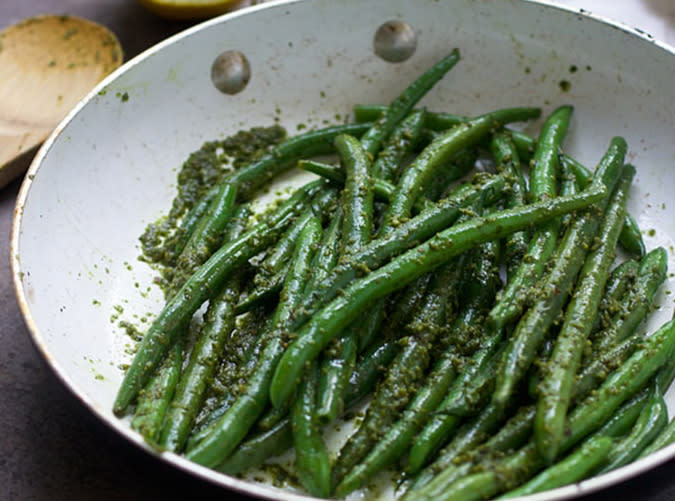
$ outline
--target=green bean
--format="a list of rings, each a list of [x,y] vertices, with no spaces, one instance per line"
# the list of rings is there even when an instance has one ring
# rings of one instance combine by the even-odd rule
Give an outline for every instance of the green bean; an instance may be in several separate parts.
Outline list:
[[[665,279],[667,270],[667,253],[664,249],[659,247],[647,253],[641,261],[635,281],[620,311],[615,314],[612,324],[608,329],[593,336],[598,340],[596,351],[603,351],[624,339],[631,334],[644,319],[650,310],[656,291]]]
[[[221,184],[216,195],[199,221],[176,261],[176,265],[171,287],[172,293],[178,291],[195,269],[203,264],[206,260],[221,243],[223,232],[229,221],[234,209],[237,192],[237,186],[228,182]]]
[[[280,406],[288,399],[306,362],[314,359],[327,344],[347,325],[366,309],[371,302],[405,286],[416,278],[432,270],[462,252],[480,243],[496,239],[572,210],[586,207],[589,202],[594,203],[606,196],[606,189],[602,186],[596,186],[574,197],[562,197],[517,208],[492,213],[484,217],[478,217],[440,232],[425,242],[400,255],[385,265],[359,279],[352,281],[340,297],[334,299],[314,315],[297,333],[297,338],[289,345],[276,370],[271,387],[271,400],[274,406]]]
[[[508,494],[501,496],[497,499],[509,499],[559,487],[581,481],[588,476],[593,470],[607,459],[613,444],[612,438],[604,436],[598,436],[584,442],[579,448],[563,459],[540,473],[522,486],[509,492]]]
[[[560,186],[559,195],[571,195],[578,192],[580,188],[573,174],[563,165],[561,170],[562,170],[560,182]],[[569,226],[573,218],[571,215],[565,215],[561,221],[561,231],[565,231]]]
[[[608,420],[596,431],[590,436],[607,436],[616,439],[628,433],[634,425],[645,407],[654,396],[653,385],[648,385],[631,398],[622,404]]]
[[[149,379],[178,335],[185,327],[192,316],[203,303],[217,292],[225,281],[243,264],[275,240],[284,229],[304,207],[306,198],[321,187],[322,182],[313,182],[303,187],[264,221],[256,225],[237,239],[224,245],[205,262],[185,284],[182,288],[165,306],[144,336],[120,386],[113,408],[115,414],[122,415]]]
[[[489,322],[496,328],[502,328],[519,317],[523,310],[530,295],[528,293],[541,275],[547,262],[555,250],[561,221],[556,219],[536,230],[530,242],[525,256],[520,265],[513,273],[499,300],[490,313]],[[530,178],[530,197],[534,200],[546,199],[556,195],[556,190],[558,163],[558,152],[565,137],[572,112],[572,106],[561,106],[548,117],[542,129],[535,153]]]
[[[459,124],[467,122],[470,118],[466,116],[455,115],[448,113],[431,112],[426,111],[425,115],[424,126],[434,131],[444,131],[453,127]],[[354,105],[353,109],[355,121],[358,123],[372,122],[377,120],[386,112],[388,107],[385,105],[361,104]]]
[[[197,227],[202,217],[206,212],[216,192],[215,188],[210,196],[203,196],[188,212],[182,219],[180,224],[172,236],[167,238],[162,248],[164,251],[169,253],[169,256],[162,260],[163,264],[169,265],[173,265],[187,244],[191,236]],[[154,254],[149,256],[154,259]]]
[[[257,189],[266,184],[274,177],[294,166],[299,159],[315,155],[320,155],[334,152],[333,142],[335,137],[340,134],[350,134],[358,137],[371,128],[373,124],[363,123],[332,126],[298,135],[288,139],[277,146],[269,153],[252,163],[227,176],[224,180],[238,186],[238,199],[247,200],[252,197]]]
[[[233,453],[214,469],[229,475],[236,475],[244,472],[261,464],[270,457],[275,457],[290,448],[293,444],[291,429],[290,419],[286,417],[275,424],[272,428],[241,443]]]
[[[607,203],[606,197],[593,208],[579,215],[567,230],[559,246],[553,267],[545,278],[535,302],[517,324],[499,370],[493,401],[497,404],[505,405],[512,395],[517,384],[528,370],[547,331],[561,311],[572,288],[576,277],[585,260],[586,254],[598,227],[600,218],[599,211],[603,210]],[[612,190],[622,170],[626,144],[622,138],[614,138],[599,165],[593,184],[605,186],[608,190]]]
[[[598,383],[606,378],[607,374],[616,369],[630,357],[642,341],[641,336],[633,336],[601,353],[587,364],[581,371],[576,378],[573,391],[576,393],[585,393],[595,387]]]
[[[641,453],[658,435],[665,427],[668,423],[667,408],[662,396],[656,394],[647,404],[642,411],[630,433],[617,444],[611,452],[608,459],[608,463],[598,472],[600,474],[608,472],[625,465],[633,461],[639,457]]]
[[[342,205],[344,214],[340,255],[347,256],[360,249],[370,241],[373,227],[373,185],[371,173],[371,163],[366,152],[358,141],[350,136],[343,135],[336,138],[335,144],[346,174]],[[326,423],[333,421],[343,410],[343,393],[355,365],[362,323],[359,322],[348,327],[336,343],[334,349],[327,351],[321,366],[316,415],[321,422]],[[371,322],[371,328],[376,329],[380,316],[368,315]],[[371,321],[375,321],[374,327]]]
[[[526,203],[527,191],[527,185],[523,175],[519,157],[516,149],[508,133],[504,131],[499,131],[492,136],[490,147],[499,171],[509,179],[510,189],[506,202],[506,207],[510,208],[520,206]],[[505,257],[507,272],[507,277],[512,277],[527,251],[529,236],[527,232],[521,231],[513,234],[505,239]]]
[[[639,266],[639,262],[633,259],[629,259],[621,263],[612,271],[605,287],[605,291],[598,308],[598,314],[592,328],[593,333],[599,329],[608,327],[612,317],[620,310],[621,302],[629,288],[631,287],[637,275]]]
[[[444,167],[436,172],[426,184],[421,197],[416,200],[413,206],[414,209],[423,204],[426,204],[426,200],[436,201],[446,193],[448,189],[452,189],[452,183],[466,176],[471,170],[475,168],[479,154],[479,149],[475,147],[462,149],[453,156],[453,160]]]
[[[237,280],[232,280],[225,285],[223,289],[212,301],[205,315],[205,323],[193,348],[187,365],[182,374],[171,402],[161,434],[160,444],[169,450],[179,452],[183,449],[206,392],[208,382],[212,378],[227,338],[230,334],[234,325],[234,316],[233,305],[239,293],[239,285]]]
[[[333,349],[328,349],[322,361],[316,412],[318,418],[322,424],[328,424],[335,420],[344,410],[344,394],[356,364],[358,348],[358,333],[352,325],[338,341]]]
[[[165,416],[181,374],[183,342],[176,342],[157,373],[150,380],[144,389],[140,392],[136,409],[131,424],[132,429],[137,430],[149,444],[158,444]]]
[[[259,305],[278,294],[282,288],[289,261],[293,253],[296,241],[306,221],[296,220],[280,238],[272,248],[268,250],[267,254],[259,265],[257,274],[253,277],[254,289],[248,293],[240,300],[235,308],[237,314],[249,311]]]
[[[300,482],[311,495],[321,497],[328,497],[330,493],[330,475],[331,469],[329,455],[322,438],[314,409],[316,402],[316,388],[318,381],[318,366],[316,362],[311,364],[298,390],[298,395],[291,407],[290,417],[293,440],[296,456],[296,463]]]
[[[675,418],[670,420],[666,426],[650,445],[649,445],[643,450],[639,456],[641,458],[653,453],[675,442]]]
[[[391,464],[403,454],[412,441],[416,433],[443,398],[445,392],[454,378],[454,357],[446,354],[437,363],[432,372],[427,378],[427,382],[417,393],[402,415],[376,444],[364,459],[349,472],[336,488],[335,497],[342,497],[364,485],[368,481],[378,472]]]
[[[481,116],[465,124],[461,124],[450,130],[426,147],[405,170],[402,174],[386,214],[384,226],[388,230],[399,225],[401,219],[409,217],[415,201],[423,194],[424,188],[439,169],[443,168],[459,151],[475,144],[483,138],[494,129],[512,121],[522,121],[539,117],[540,110],[536,108],[514,108],[500,110]]]
[[[309,268],[316,245],[320,237],[320,225],[317,219],[313,217],[308,219],[299,238],[289,271],[282,292],[282,296],[272,319],[270,328],[272,332],[267,338],[264,348],[253,370],[248,379],[246,388],[223,416],[218,420],[212,433],[199,442],[193,449],[187,451],[186,456],[191,461],[210,467],[215,467],[225,459],[243,439],[267,405],[270,379],[282,353],[285,340],[283,334],[288,327],[292,315],[297,305],[300,295],[306,284]]]
[[[257,429],[264,432],[273,429],[277,424],[288,416],[289,409],[286,407],[280,408],[270,407],[258,420],[256,424]]]
[[[458,416],[463,417],[473,415],[480,411],[483,406],[487,403],[494,389],[496,374],[496,369],[503,352],[506,347],[506,343],[501,343],[499,347],[496,351],[492,350],[492,354],[481,364],[475,375],[471,380],[467,380],[465,385],[459,388],[457,392],[449,395],[446,399],[445,405],[437,411],[453,416]]]
[[[624,223],[623,228],[619,237],[619,241],[624,249],[634,256],[640,258],[644,256],[646,251],[639,226],[633,217],[627,213]],[[592,173],[584,166],[579,162],[571,157],[562,155],[561,160],[565,166],[573,172],[579,184],[583,188],[589,183],[592,177]]]
[[[258,267],[258,274],[254,277],[254,281],[258,286],[263,285],[267,285],[275,276],[280,275],[283,277],[283,273],[287,268],[288,262],[292,255],[298,238],[304,226],[300,221],[296,220],[282,235],[272,248],[271,247]]]
[[[373,156],[379,151],[382,143],[387,138],[402,119],[407,116],[420,99],[460,60],[459,50],[454,49],[451,53],[436,63],[404,90],[389,106],[371,128],[361,137],[361,143],[366,151]]]
[[[625,250],[637,257],[642,257],[645,253],[645,248],[641,232],[638,225],[632,216],[628,213],[620,237],[620,243]],[[432,112],[426,111],[424,126],[436,131],[444,131],[459,124],[469,122],[469,117],[440,112]],[[538,142],[530,136],[520,131],[507,130],[511,137],[522,161],[530,160]],[[355,118],[359,122],[368,122],[376,120],[386,111],[387,106],[359,104],[354,107]],[[587,168],[573,158],[563,154],[561,160],[564,165],[568,165],[574,173],[582,190],[590,181],[593,175]]]
[[[355,395],[363,393],[360,389],[366,386],[374,386],[375,382],[389,365],[399,351],[399,343],[395,340],[388,340],[382,338],[383,343],[378,343],[372,346],[362,355],[350,377],[344,396],[345,404],[346,409],[348,406],[347,402],[353,402],[357,401]]]
[[[370,172],[371,168],[371,163],[358,140],[349,135],[339,135],[334,142],[345,171],[345,184],[343,194],[343,206],[344,218],[342,234],[341,255],[348,254],[368,243],[372,234],[373,196],[373,184]]]
[[[400,165],[407,154],[411,152],[414,146],[418,143],[424,121],[425,111],[423,110],[414,111],[407,115],[393,131],[374,161],[372,172],[374,177],[389,181],[396,181],[398,177]]]
[[[638,224],[630,214],[627,214],[623,229],[620,235],[619,242],[624,249],[631,254],[637,257],[641,257],[645,255],[646,251],[641,232]]]
[[[635,172],[633,166],[626,166],[606,209],[604,221],[600,226],[597,239],[601,244],[590,252],[580,272],[576,287],[565,312],[564,321],[556,340],[553,352],[544,372],[544,376],[539,386],[540,391],[537,403],[537,415],[535,419],[535,435],[539,452],[550,462],[555,457],[564,432],[565,418],[570,401],[576,373],[581,359],[584,344],[590,333],[600,302],[610,268],[615,256],[615,249],[626,212],[626,205],[628,194]]]

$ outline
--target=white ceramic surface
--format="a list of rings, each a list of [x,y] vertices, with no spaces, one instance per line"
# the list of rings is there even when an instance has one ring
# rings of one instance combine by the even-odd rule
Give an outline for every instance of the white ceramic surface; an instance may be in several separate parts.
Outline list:
[[[675,179],[675,57],[673,49],[625,26],[607,24],[569,10],[522,0],[456,0],[450,3],[433,0],[308,0],[270,3],[215,19],[166,41],[133,60],[106,80],[68,116],[37,155],[19,195],[12,241],[12,263],[19,302],[37,346],[61,378],[91,410],[123,436],[174,465],[216,483],[264,497],[294,499],[296,495],[222,476],[170,454],[153,452],[110,409],[132,343],[117,323],[123,319],[139,325],[162,306],[159,291],[151,285],[153,272],[139,260],[138,237],[147,224],[166,212],[174,194],[177,169],[188,154],[209,139],[223,137],[248,126],[271,124],[278,119],[292,134],[299,123],[315,126],[349,115],[352,104],[365,102],[386,103],[417,75],[453,47],[459,47],[464,60],[424,99],[427,106],[470,115],[513,105],[542,105],[545,114],[561,103],[573,103],[576,109],[566,151],[593,166],[613,135],[622,135],[628,140],[630,160],[639,168],[629,207],[643,229],[648,247],[664,245],[672,255],[675,230],[671,192]],[[372,39],[377,26],[392,18],[409,22],[418,33],[418,48],[412,59],[400,64],[385,63],[372,53]],[[251,62],[252,78],[245,91],[233,96],[222,95],[211,84],[209,73],[213,58],[228,48],[242,50]],[[581,484],[540,495],[538,499],[562,499],[610,485],[675,456],[673,446],[632,465]],[[647,328],[663,323],[673,313],[672,278],[657,298],[660,307]],[[571,83],[569,92],[562,92],[560,81]],[[675,399],[670,391],[669,407],[675,411]]]

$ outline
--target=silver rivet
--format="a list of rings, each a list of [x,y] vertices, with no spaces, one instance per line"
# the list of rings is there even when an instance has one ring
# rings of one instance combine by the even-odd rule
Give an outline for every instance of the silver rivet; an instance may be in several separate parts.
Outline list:
[[[250,65],[246,57],[240,51],[231,50],[221,53],[214,61],[211,68],[211,79],[214,86],[223,93],[230,94],[236,94],[245,88],[250,79],[251,74],[250,69]]]
[[[374,49],[376,54],[386,61],[394,63],[402,62],[408,59],[416,50],[417,38],[413,28],[408,24],[401,21],[392,20],[384,23],[377,29],[374,40]]]

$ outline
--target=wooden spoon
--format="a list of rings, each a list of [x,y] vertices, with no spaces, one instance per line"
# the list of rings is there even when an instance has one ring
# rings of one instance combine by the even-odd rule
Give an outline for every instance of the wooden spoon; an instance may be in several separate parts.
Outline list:
[[[105,27],[84,19],[68,16],[40,16],[23,21],[0,32],[0,189],[25,170],[27,163],[16,160],[25,153],[31,152],[44,141],[54,128],[77,103],[102,79],[122,63],[122,50],[116,37]]]

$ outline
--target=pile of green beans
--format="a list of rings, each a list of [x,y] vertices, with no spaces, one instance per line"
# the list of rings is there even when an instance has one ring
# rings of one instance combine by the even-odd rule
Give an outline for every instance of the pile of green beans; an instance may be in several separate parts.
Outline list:
[[[668,256],[663,248],[647,250],[626,205],[637,168],[626,163],[628,145],[620,136],[612,139],[592,172],[563,151],[574,107],[563,104],[546,116],[537,139],[507,126],[539,118],[539,108],[507,108],[468,117],[414,107],[460,61],[455,49],[413,82],[388,106],[360,105],[355,108],[356,123],[333,126],[289,138],[252,162],[225,174],[221,185],[210,187],[180,228],[181,247],[165,251],[178,257],[166,304],[143,337],[122,381],[113,409],[119,417],[132,415],[131,425],[151,444],[228,475],[244,475],[273,465],[283,466],[309,495],[340,498],[373,485],[379,473],[387,469],[397,477],[396,496],[409,500],[508,498],[554,488],[619,468],[675,440],[663,397],[675,374],[675,319],[648,335],[643,328],[666,276]],[[319,176],[264,213],[252,217],[248,202],[277,175],[297,166]],[[329,446],[345,420],[355,429],[334,451]],[[290,465],[278,458],[293,448]]]

